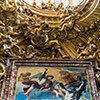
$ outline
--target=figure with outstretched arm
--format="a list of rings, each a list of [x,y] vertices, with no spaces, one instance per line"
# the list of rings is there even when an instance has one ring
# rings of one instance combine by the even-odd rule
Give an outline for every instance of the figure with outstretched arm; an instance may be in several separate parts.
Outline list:
[[[39,79],[39,85],[41,85],[45,83],[46,81],[46,77],[48,69],[46,67],[44,72],[37,73],[39,74],[33,75],[34,76],[30,77],[30,81],[31,80],[35,78]]]
[[[25,93],[23,94],[27,96],[28,96],[31,91],[35,88],[39,88],[39,86],[38,82],[34,81],[28,81],[26,82],[22,82],[22,83],[25,87],[23,89]]]
[[[64,85],[62,84],[64,83],[59,83],[59,88],[61,92],[62,90],[64,100],[73,100],[73,93],[68,92]],[[65,94],[65,95],[64,96],[64,94]]]
[[[30,76],[30,80],[31,80],[35,78],[39,79],[38,86],[38,88],[41,88],[44,83],[46,83],[47,79],[47,75],[46,77],[47,71],[49,69],[45,68],[45,71],[32,76],[31,78]],[[33,84],[31,84],[27,90],[24,95],[28,95],[34,88]],[[29,83],[31,83],[30,81]]]
[[[82,80],[81,76],[77,76],[77,79],[76,80],[69,83],[70,84],[64,85],[63,83],[59,83],[59,89],[65,94],[63,98],[65,99],[63,100],[79,100],[80,99],[82,95],[82,91],[84,91],[85,84],[86,84],[84,80]]]

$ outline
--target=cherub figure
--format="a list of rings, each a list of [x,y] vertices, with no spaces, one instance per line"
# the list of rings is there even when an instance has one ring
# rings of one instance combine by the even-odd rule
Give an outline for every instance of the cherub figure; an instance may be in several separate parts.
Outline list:
[[[38,52],[34,49],[33,45],[29,45],[26,49],[25,57],[28,59],[30,59],[34,57],[34,55]]]
[[[96,44],[94,43],[92,38],[90,37],[89,36],[87,43],[87,45],[78,56],[77,58],[80,58],[82,56],[86,58],[88,55],[88,58],[94,58],[94,54],[97,48]]]

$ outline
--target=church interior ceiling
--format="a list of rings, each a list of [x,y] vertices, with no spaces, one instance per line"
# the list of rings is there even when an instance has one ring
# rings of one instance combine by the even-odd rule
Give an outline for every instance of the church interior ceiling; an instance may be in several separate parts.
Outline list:
[[[70,58],[74,59],[91,60],[96,60],[98,63],[98,67],[94,68],[94,69],[96,73],[95,75],[98,82],[100,85],[100,5],[99,0],[80,0],[80,2],[77,6],[73,6],[69,5],[68,6],[64,8],[62,2],[57,5],[59,6],[56,6],[49,0],[46,3],[42,2],[41,6],[38,6],[34,1],[32,5],[31,5],[26,2],[28,0],[0,0],[0,82],[2,83],[5,70],[5,66],[7,58],[10,57],[14,57],[20,59],[45,58],[56,59],[54,58],[63,59]]]

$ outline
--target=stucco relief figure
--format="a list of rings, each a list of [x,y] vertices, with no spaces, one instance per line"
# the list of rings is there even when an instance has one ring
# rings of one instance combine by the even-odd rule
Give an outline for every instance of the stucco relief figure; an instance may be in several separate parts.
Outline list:
[[[63,2],[61,2],[57,5],[55,2],[51,2],[50,0],[47,2],[43,2],[42,0],[41,7],[42,9],[53,10],[54,11],[58,11],[58,13],[59,13],[63,12],[64,8],[63,6]]]
[[[62,1],[61,3],[59,3],[56,9],[61,11],[62,12],[64,10]]]
[[[16,9],[15,6],[15,2],[13,1],[8,1],[6,0],[3,2],[2,9],[6,11],[11,11],[11,12],[15,10]]]
[[[38,54],[38,50],[35,49],[33,45],[28,45],[30,46],[27,46],[25,54],[25,57],[28,59],[32,59],[34,56],[34,54],[35,56],[37,52]]]
[[[56,10],[57,6],[56,6],[55,2],[52,2],[49,0],[48,1],[47,3],[43,2],[42,1],[41,7],[42,9],[55,10]]]
[[[52,46],[57,50],[58,50],[60,54],[64,57],[66,56],[66,54],[65,56],[61,49],[61,46],[58,40],[56,39],[52,39],[54,38],[50,39],[49,35],[53,33],[51,33],[52,29],[52,27],[50,30],[49,24],[47,22],[43,22],[39,25],[41,25],[39,28],[34,30],[35,31],[31,33],[30,38],[32,45],[37,48],[42,50],[45,49],[46,49]]]
[[[67,9],[69,10],[65,10],[63,14],[61,14],[61,25],[60,23],[61,27],[61,30],[65,29],[63,28],[66,27],[66,31],[70,31],[69,30],[71,31],[74,30],[78,33],[81,33],[81,31],[79,27],[76,23],[78,17],[80,17],[80,14],[77,12],[73,12],[75,11],[71,10]]]
[[[86,58],[94,58],[95,52],[97,50],[97,46],[96,45],[93,41],[91,37],[89,37],[87,43],[86,47],[84,48],[78,56],[77,58],[81,58],[79,57]]]
[[[6,36],[2,34],[1,33],[0,38],[1,42],[0,40],[0,45],[1,49],[0,47],[1,54],[2,53],[8,56],[13,57],[19,57],[20,58],[24,52],[18,45],[18,42],[20,42],[14,39],[9,35],[6,35]]]

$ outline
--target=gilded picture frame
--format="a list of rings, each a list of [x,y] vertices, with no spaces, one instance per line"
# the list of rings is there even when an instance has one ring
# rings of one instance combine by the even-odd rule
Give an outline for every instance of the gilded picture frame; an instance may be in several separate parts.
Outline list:
[[[59,60],[61,59],[35,59],[29,60],[19,59],[9,58],[7,61],[6,73],[4,79],[3,87],[1,95],[1,100],[99,100],[99,97],[96,95],[97,89],[95,81],[94,73],[93,69],[94,65],[95,67],[94,62],[90,61],[79,60],[67,59]]]

